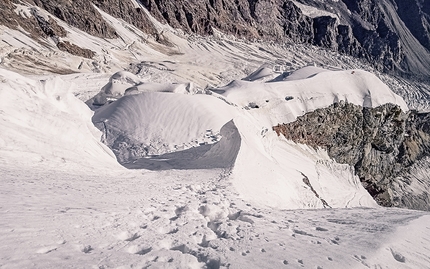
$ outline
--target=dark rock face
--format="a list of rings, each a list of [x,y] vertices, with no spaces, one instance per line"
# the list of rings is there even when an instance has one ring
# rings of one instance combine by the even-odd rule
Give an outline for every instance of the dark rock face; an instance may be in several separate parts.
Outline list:
[[[0,23],[14,29],[18,29],[21,27],[30,34],[32,38],[36,39],[45,38],[53,38],[60,50],[68,52],[75,55],[87,58],[91,58],[95,56],[95,52],[87,49],[84,49],[76,45],[66,41],[65,42],[59,41],[59,37],[65,37],[67,33],[65,29],[56,23],[56,21],[51,18],[46,19],[38,13],[36,9],[31,9],[31,16],[27,18],[23,18],[13,10],[17,7],[13,5],[20,2],[16,0],[4,0],[0,5],[0,9],[2,12],[2,16],[0,16]]]
[[[91,1],[81,0],[70,1],[66,0],[53,1],[51,0],[33,0],[35,5],[44,9],[56,17],[64,21],[70,25],[78,28],[90,34],[98,37],[113,38],[117,37],[115,30],[103,19],[101,15],[92,5]]]
[[[131,1],[115,0],[92,0],[91,2],[99,8],[109,14],[117,18],[120,18],[129,23],[144,31],[149,34],[155,34],[156,30],[154,26],[150,21],[150,20],[146,14],[141,8],[137,8],[133,5]]]
[[[15,7],[14,2],[16,1],[10,0],[4,0],[0,2],[0,9],[1,13],[0,20],[0,24],[11,28],[12,29],[18,29],[18,26],[20,26],[26,31],[34,38],[41,36],[44,34],[42,30],[38,25],[36,18],[32,17],[24,19],[19,15],[14,12]]]
[[[94,57],[95,56],[95,52],[91,50],[82,48],[78,46],[67,41],[61,41],[57,43],[57,46],[60,50],[65,51],[71,54],[82,57],[90,59]]]
[[[283,3],[281,10],[282,25],[285,35],[290,38],[297,41],[307,43],[312,43],[314,39],[313,36],[313,28],[312,23],[313,23],[312,19],[304,15],[298,7],[289,1]]]
[[[419,113],[412,111],[406,114],[396,105],[388,104],[374,108],[365,108],[347,103],[341,102],[324,109],[319,109],[300,117],[294,122],[273,127],[278,134],[283,134],[286,138],[296,142],[326,149],[330,157],[341,163],[349,164],[355,168],[356,173],[364,186],[380,205],[407,207],[415,209],[430,210],[430,200],[425,191],[419,192],[409,189],[400,191],[398,186],[416,184],[425,186],[430,185],[430,176],[422,178],[420,184],[413,180],[417,164],[426,165],[421,161],[430,155],[430,113]]]
[[[138,0],[157,20],[190,33],[202,35],[211,35],[216,30],[249,40],[261,40],[281,42],[300,42],[320,46],[356,57],[365,59],[382,71],[399,73],[406,76],[419,75],[426,77],[430,76],[430,5],[428,1],[418,0],[345,0],[335,1],[299,0],[295,2],[287,0],[198,0],[189,1],[183,0]],[[117,38],[117,33],[104,19],[95,6],[115,17],[120,18],[149,34],[154,35],[162,43],[169,44],[156,29],[144,11],[129,0],[77,0],[73,1],[63,0],[58,1],[48,0],[25,0],[28,2],[46,10],[54,16],[92,35],[104,38]],[[5,0],[0,4],[3,11],[7,13],[0,21],[3,25],[20,25],[30,32],[42,32],[50,36],[55,28],[53,22],[47,29],[39,19],[36,23],[27,21],[21,22],[18,15],[13,12],[13,3],[19,0]],[[310,15],[301,9],[297,2],[329,13],[318,15]],[[60,32],[56,30],[55,35],[60,36]]]
[[[400,17],[414,36],[424,47],[430,51],[430,1],[421,0],[409,1],[396,0],[394,1],[397,5],[398,9],[398,13]]]
[[[359,15],[353,19],[352,27],[354,35],[364,49],[367,55],[364,55],[376,65],[382,69],[391,70],[399,69],[404,56],[401,47],[399,35],[395,30],[394,25],[389,25],[389,14],[383,10],[385,7],[379,5],[378,1],[366,0],[357,1],[347,0],[343,0],[347,7],[353,14]]]
[[[93,4],[114,17],[120,18],[148,33],[155,33],[155,28],[143,10],[134,7],[131,1],[107,0],[95,0],[91,1],[81,0],[76,0],[72,1],[64,0],[55,1],[49,0],[25,0],[49,12],[54,16],[75,27],[95,36],[105,38],[116,38],[118,33],[105,21],[100,13],[94,8]],[[22,21],[15,17],[20,17],[13,12],[14,6],[11,2],[20,2],[16,0],[6,0],[1,4],[2,10],[14,13],[13,22],[0,21],[3,24],[8,26],[13,24],[16,25],[18,24],[23,25]],[[36,18],[40,26],[43,30],[45,22],[40,21],[41,17]],[[57,31],[56,36],[61,36]],[[51,36],[50,32],[47,36]]]
[[[299,0],[298,2],[324,10],[329,11],[334,16],[318,16],[313,18],[306,16],[296,4],[287,0],[277,0],[273,1],[261,0],[205,0],[201,1],[141,0],[142,4],[159,20],[190,33],[205,35],[212,34],[214,28],[226,33],[235,35],[241,38],[271,40],[284,42],[290,39],[295,42],[302,42],[324,47],[367,60],[380,70],[391,72],[429,74],[430,55],[427,50],[429,41],[429,26],[428,5],[419,0],[388,0],[384,1],[372,0],[344,0],[336,2],[332,1]],[[404,6],[411,6],[407,9],[399,10]]]
[[[47,21],[44,17],[40,16],[37,12],[33,11],[32,14],[36,20],[40,28],[47,37],[65,37],[67,33],[65,29],[57,24],[55,20],[48,19],[50,20]]]

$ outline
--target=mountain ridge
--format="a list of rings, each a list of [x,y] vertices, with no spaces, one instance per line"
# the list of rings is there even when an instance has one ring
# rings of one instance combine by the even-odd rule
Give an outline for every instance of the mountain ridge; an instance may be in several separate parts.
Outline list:
[[[27,3],[46,10],[53,16],[92,35],[104,38],[116,38],[119,34],[102,18],[96,7],[115,17],[122,19],[161,41],[165,40],[144,9],[161,22],[190,34],[211,35],[218,31],[249,40],[256,40],[274,41],[279,43],[296,42],[311,44],[368,61],[379,70],[386,72],[400,74],[407,77],[425,77],[430,75],[430,34],[428,29],[430,18],[429,5],[418,0],[409,0],[405,1],[391,0],[378,1],[372,0],[349,1],[349,0],[322,2],[311,0],[301,0],[297,1],[281,0],[268,1],[242,0],[235,1],[231,0],[179,1],[129,0],[125,1],[111,0],[94,0],[90,2],[79,0],[73,2],[45,0],[26,0],[22,2],[15,0],[6,0],[0,8],[8,15],[0,20],[0,24],[10,27],[21,26],[35,35],[43,35],[43,25],[34,18],[20,19],[11,9],[15,6]],[[65,35],[61,30],[52,32],[57,36]],[[90,58],[94,55],[86,53],[86,57]],[[76,47],[82,44],[72,44]],[[73,49],[67,51],[74,53]]]

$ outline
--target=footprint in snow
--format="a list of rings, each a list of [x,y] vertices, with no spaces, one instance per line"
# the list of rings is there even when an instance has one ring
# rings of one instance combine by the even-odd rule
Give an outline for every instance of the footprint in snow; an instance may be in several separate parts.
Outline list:
[[[138,233],[133,233],[129,231],[124,231],[120,233],[116,236],[119,240],[126,241],[133,241],[141,237],[140,236]]]
[[[80,247],[80,251],[86,254],[91,252],[93,249],[90,245],[84,245]]]
[[[48,247],[44,247],[37,250],[36,253],[41,254],[46,254],[56,250],[58,248],[55,246],[46,246]]]
[[[134,246],[130,246],[127,250],[128,253],[140,255],[144,255],[152,251],[152,247],[144,247],[137,245],[132,245]]]
[[[406,260],[404,256],[400,253],[392,249],[390,249],[391,252],[394,259],[399,262],[404,263],[406,262]]]

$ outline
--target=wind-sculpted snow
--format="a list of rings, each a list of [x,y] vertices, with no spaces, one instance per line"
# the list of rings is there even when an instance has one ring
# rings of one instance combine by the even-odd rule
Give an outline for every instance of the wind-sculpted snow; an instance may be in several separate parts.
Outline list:
[[[39,81],[27,78],[11,71],[0,69],[0,166],[19,165],[37,166],[39,162],[43,163],[48,167],[60,168],[70,162],[78,167],[97,167],[109,165],[118,167],[110,150],[99,141],[100,133],[90,122],[91,112],[87,106],[71,94],[72,84],[66,83],[58,78]]]
[[[108,149],[98,139],[110,140],[116,132],[98,132],[91,123],[92,112],[70,92],[85,92],[93,82],[87,80],[89,74],[67,76],[79,89],[57,78],[30,79],[9,71],[0,69],[0,253],[0,268],[217,268],[370,268],[389,267],[427,268],[430,264],[428,257],[429,218],[425,212],[378,207],[362,186],[350,166],[332,161],[324,150],[317,150],[280,138],[265,126],[270,126],[270,110],[238,106],[223,95],[194,95],[177,93],[149,92],[125,96],[96,111],[102,131],[111,121],[133,133],[133,124],[149,123],[146,130],[153,134],[160,129],[168,146],[178,139],[198,137],[201,129],[205,138],[217,140],[200,145],[194,142],[188,150],[177,150],[148,158],[152,162],[162,162],[161,169],[125,169],[116,162]],[[427,163],[420,162],[414,165],[418,178],[426,177],[421,168]],[[206,135],[208,126],[223,137]],[[324,208],[324,210],[308,210],[296,208]],[[327,90],[327,84],[319,82],[322,89]],[[333,207],[349,207],[340,210]]]
[[[104,141],[113,148],[120,162],[128,162],[140,158],[152,155],[158,155],[202,145],[216,143],[219,139],[219,133],[223,125],[230,121],[233,115],[232,108],[219,99],[206,95],[192,95],[158,92],[147,92],[138,94],[125,96],[116,101],[97,110],[93,118],[94,124],[104,131]]]
[[[127,162],[123,162],[123,164],[126,168],[135,169],[163,170],[172,169],[206,169],[221,168],[229,170],[233,167],[241,145],[241,138],[237,129],[233,121],[228,121],[221,129],[219,134],[222,138],[214,144],[206,144],[180,151],[173,152],[151,157],[151,156],[141,158]]]
[[[146,92],[157,92],[188,93],[194,93],[199,90],[194,87],[193,83],[158,83],[148,82],[147,79],[136,76],[136,75],[126,71],[119,71],[111,76],[108,83],[103,87],[99,93],[86,102],[89,106],[93,108],[101,106],[113,100],[116,100],[125,95],[131,95]]]
[[[236,80],[223,87],[207,89],[206,94],[195,94],[188,90],[181,93],[171,91],[178,86],[171,84],[141,83],[125,90],[125,96],[96,110],[93,119],[94,124],[104,133],[102,139],[114,152],[119,162],[128,168],[157,170],[176,169],[197,169],[220,168],[232,170],[232,183],[244,197],[267,205],[285,208],[376,206],[376,204],[360,183],[352,168],[332,161],[325,152],[295,145],[278,138],[272,130],[272,126],[285,122],[292,122],[299,116],[316,109],[326,107],[334,103],[345,101],[365,107],[371,107],[387,103],[395,103],[406,111],[407,107],[401,98],[394,94],[381,81],[371,74],[360,70],[334,71],[309,66],[291,73],[283,74],[284,79],[273,82],[264,82],[259,79],[276,74],[263,66],[246,78],[255,81]],[[124,81],[133,80],[133,76],[129,79],[123,77]]]
[[[398,104],[403,111],[408,111],[408,107],[401,97],[395,94],[381,81],[374,74],[360,70],[332,71],[311,66],[297,70],[288,75],[282,74],[283,79],[268,83],[260,82],[234,81],[224,87],[213,89],[214,92],[220,95],[230,102],[240,107],[251,109],[258,108],[261,114],[267,113],[269,119],[273,125],[294,121],[297,117],[316,109],[326,107],[336,102],[343,101],[358,105],[364,107],[376,107],[383,104],[388,103]]]

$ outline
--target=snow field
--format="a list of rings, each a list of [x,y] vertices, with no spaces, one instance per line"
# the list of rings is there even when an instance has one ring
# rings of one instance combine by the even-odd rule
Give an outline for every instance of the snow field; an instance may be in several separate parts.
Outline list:
[[[386,268],[424,268],[428,265],[426,243],[429,238],[427,217],[422,217],[425,212],[383,208],[328,209],[320,210],[283,210],[261,207],[239,197],[226,176],[222,178],[222,170],[193,170],[150,172],[112,170],[102,176],[86,171],[56,173],[39,169],[23,174],[9,169],[2,172],[0,235],[3,243],[0,247],[0,263],[3,268],[117,268],[126,267],[171,268],[247,268],[251,266],[258,268],[364,268],[391,265]]]
[[[119,122],[133,114],[132,124],[147,122],[151,131],[146,139],[154,145],[162,145],[156,153],[171,151],[177,153],[184,141],[193,141],[186,146],[199,148],[231,120],[240,135],[240,143],[233,169],[205,169],[189,170],[163,169],[159,171],[127,170],[116,163],[111,151],[99,142],[103,134],[91,124],[92,111],[76,98],[86,101],[109,80],[105,74],[73,74],[62,76],[63,81],[49,75],[44,83],[0,68],[0,240],[0,268],[251,268],[429,268],[428,251],[429,234],[428,215],[423,212],[375,207],[375,203],[364,190],[349,167],[330,161],[325,152],[289,142],[271,132],[271,127],[279,123],[291,121],[308,111],[342,100],[366,106],[376,106],[385,102],[394,102],[407,110],[403,102],[370,74],[357,70],[334,72],[309,67],[276,77],[269,69],[263,69],[243,81],[236,81],[210,96],[184,96],[197,88],[187,82],[192,81],[199,86],[224,84],[247,75],[263,63],[284,59],[282,65],[293,70],[312,62],[344,67],[362,67],[357,61],[316,48],[292,44],[283,47],[267,44],[247,44],[221,37],[209,38],[185,36],[162,24],[157,25],[175,46],[171,48],[164,47],[136,29],[101,12],[120,34],[122,39],[101,40],[56,21],[70,32],[66,39],[98,53],[96,60],[82,59],[59,52],[48,52],[20,31],[4,30],[0,34],[10,45],[1,44],[1,65],[40,74],[46,71],[37,66],[31,69],[32,59],[40,60],[60,72],[114,72],[125,69],[131,61],[144,64],[138,77],[128,82],[130,74],[124,72],[112,80],[108,92],[116,94],[126,90],[143,92],[144,111],[134,110],[135,104],[116,107],[122,103],[132,103],[141,97],[130,97],[112,104]],[[222,144],[223,139],[217,135],[203,163],[210,163],[212,158],[236,142]],[[171,126],[160,139],[148,139],[163,126]],[[334,209],[325,209],[322,199]],[[190,126],[188,132],[182,132],[185,126]],[[202,169],[200,159],[194,160]],[[75,86],[62,81],[73,82]]]

